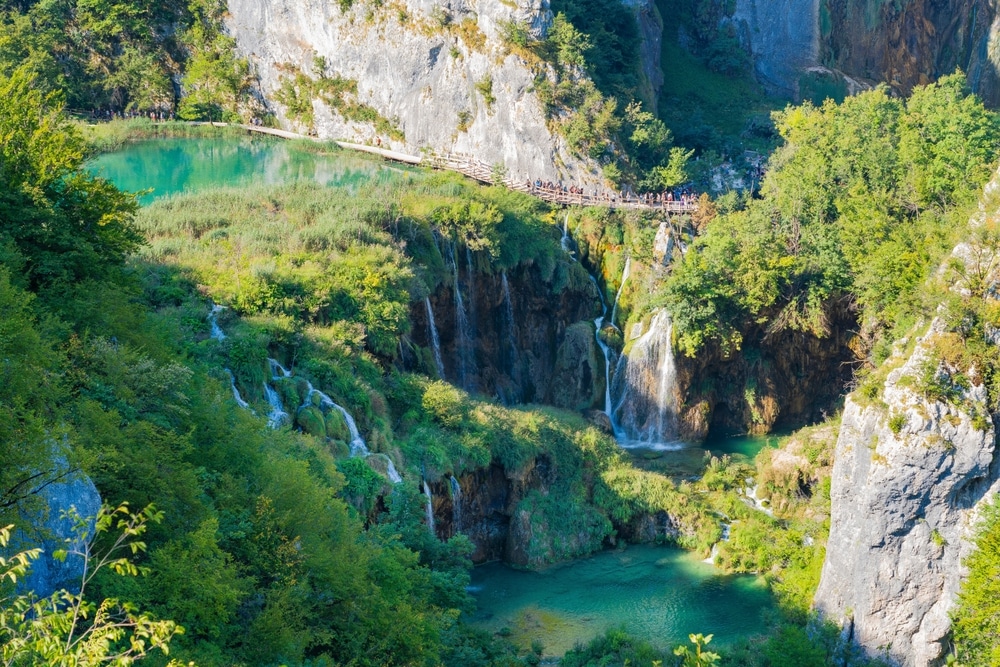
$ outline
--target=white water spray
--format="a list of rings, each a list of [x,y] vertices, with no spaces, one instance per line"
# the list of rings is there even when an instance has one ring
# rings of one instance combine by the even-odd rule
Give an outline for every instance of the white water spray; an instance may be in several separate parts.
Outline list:
[[[312,396],[315,395],[319,397],[321,405],[337,410],[342,416],[348,427],[351,439],[349,446],[351,455],[366,458],[370,456],[384,457],[387,468],[386,474],[394,484],[403,481],[401,476],[390,458],[383,454],[372,454],[361,435],[353,417],[347,410],[335,402],[323,392],[314,388],[311,383],[307,382],[307,394],[302,407],[308,406],[311,402]]]
[[[432,535],[436,535],[431,491],[426,480],[423,480],[423,491],[426,497],[426,519],[427,525]]]
[[[440,341],[429,297],[425,297],[425,304],[432,347],[437,372],[439,379],[445,380],[445,371],[440,346]]]
[[[452,476],[449,478],[450,482],[453,516],[453,525],[455,534],[461,532],[462,524],[461,487],[456,477]]]
[[[620,284],[614,299],[611,318],[609,322],[611,325],[620,331],[616,323],[616,317],[619,300],[623,289],[630,274],[631,258],[627,257],[624,266]]]
[[[621,429],[615,433],[624,446],[640,446],[661,449],[677,449],[682,446],[677,437],[676,365],[672,347],[672,324],[667,311],[661,310],[655,314],[650,323],[649,330],[634,343],[627,356],[622,358],[616,372],[614,394],[619,398],[614,410],[614,423]]]

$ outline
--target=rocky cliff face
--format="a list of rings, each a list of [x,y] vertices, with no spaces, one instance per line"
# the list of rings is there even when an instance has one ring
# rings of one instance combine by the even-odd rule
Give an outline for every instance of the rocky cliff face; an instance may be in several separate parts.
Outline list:
[[[276,102],[283,80],[296,72],[315,73],[317,56],[325,60],[325,74],[357,82],[356,102],[370,106],[399,129],[405,137],[393,139],[370,122],[350,120],[319,98],[313,101],[315,131],[320,137],[375,143],[417,155],[423,148],[472,154],[490,164],[502,163],[512,177],[600,184],[597,168],[572,157],[563,140],[550,130],[543,108],[532,91],[535,74],[524,59],[507,51],[502,42],[503,25],[514,20],[539,37],[551,21],[547,0],[446,0],[411,0],[383,4],[359,0],[338,3],[325,0],[229,0],[228,26],[240,52],[257,68],[262,93],[285,126],[296,126],[287,109]]]
[[[1000,79],[997,74],[998,57],[996,49],[999,24],[994,0],[912,0],[902,3],[886,3],[873,0],[825,0],[821,16],[822,41],[821,58],[823,63],[870,82],[886,82],[899,92],[906,94],[913,86],[930,82],[959,68],[965,71],[974,90],[992,106],[1000,105]]]
[[[918,667],[940,663],[948,649],[949,614],[961,581],[963,560],[970,548],[970,533],[978,508],[1000,488],[1000,459],[996,452],[996,418],[984,383],[974,367],[963,368],[944,353],[957,334],[949,332],[941,319],[934,319],[926,332],[909,345],[903,340],[881,371],[886,379],[848,398],[836,448],[831,491],[831,527],[825,564],[814,604],[822,614],[843,624],[847,636],[872,654],[886,654],[894,664]],[[954,257],[967,263],[983,256],[962,244]],[[987,188],[997,190],[997,180]]]
[[[833,412],[851,377],[856,355],[852,348],[856,317],[846,303],[837,303],[831,309],[829,315],[830,334],[823,338],[796,331],[785,331],[770,335],[761,330],[744,332],[744,344],[740,351],[727,355],[717,348],[706,349],[695,359],[678,357],[678,382],[683,404],[681,428],[685,439],[704,439],[709,429],[722,433],[753,432],[766,433],[777,427],[795,427],[823,420],[826,414]]]
[[[505,293],[502,285],[503,275],[461,271],[459,276],[472,342],[472,359],[468,366],[466,388],[508,403],[544,403],[569,409],[584,410],[596,404],[603,395],[603,361],[595,344],[592,320],[599,308],[599,300],[591,282],[578,276],[574,279],[564,273],[551,279],[568,283],[564,288],[556,288],[551,281],[544,280],[537,265],[520,265],[507,276],[509,290]],[[453,285],[443,284],[430,296],[446,379],[462,387],[459,368],[461,351],[456,300]],[[430,327],[424,303],[415,303],[411,309],[412,341],[427,350],[432,346]],[[556,271],[574,270],[580,267],[563,265]],[[429,375],[435,375],[434,368],[425,368]]]
[[[799,98],[799,80],[804,70],[817,65],[820,45],[819,24],[820,0],[810,0],[804,3],[793,0],[737,0],[735,11],[731,19],[736,25],[742,41],[752,53],[757,79],[773,94],[791,98]]]

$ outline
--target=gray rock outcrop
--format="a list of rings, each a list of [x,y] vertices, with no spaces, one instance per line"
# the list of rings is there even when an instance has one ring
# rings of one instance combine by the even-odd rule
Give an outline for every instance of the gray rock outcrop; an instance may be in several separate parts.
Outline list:
[[[995,425],[986,387],[974,368],[954,368],[940,351],[948,346],[946,326],[937,318],[910,347],[903,340],[887,363],[890,370],[877,396],[868,399],[856,393],[847,399],[835,454],[831,491],[831,525],[826,557],[814,604],[823,615],[844,625],[845,635],[871,654],[886,657],[893,664],[917,667],[939,664],[948,650],[951,611],[963,577],[963,560],[972,548],[971,538],[979,509],[1000,489],[1000,458],[997,454]],[[952,256],[967,263],[984,257],[963,243]],[[987,188],[987,195],[998,186],[996,178]],[[932,386],[948,386],[948,392],[935,391]],[[962,284],[953,287],[963,294]]]
[[[756,77],[771,93],[790,98],[797,98],[799,94],[799,80],[803,71],[818,64],[820,44],[820,30],[819,21],[820,1],[812,0],[804,3],[793,0],[737,0],[736,9],[731,19],[736,25],[744,45],[751,51]]]
[[[356,102],[372,107],[405,134],[403,141],[377,133],[373,124],[348,120],[322,100],[313,100],[314,131],[319,137],[371,143],[377,140],[384,146],[414,155],[427,148],[438,152],[468,153],[489,164],[503,163],[510,177],[521,179],[565,180],[597,187],[602,181],[596,166],[573,157],[562,138],[550,130],[550,122],[533,88],[537,69],[545,64],[528,62],[505,47],[502,36],[505,25],[515,22],[541,37],[552,19],[547,0],[451,0],[444,2],[413,0],[379,6],[358,0],[345,11],[329,0],[229,0],[228,28],[241,52],[256,68],[262,92],[285,126],[301,130],[277,99],[284,78],[296,72],[313,74],[317,57],[326,62],[326,75],[357,81]],[[489,95],[482,91],[489,80]]]
[[[91,479],[82,473],[74,472],[61,480],[44,486],[37,494],[40,502],[23,512],[17,537],[17,549],[42,548],[42,555],[33,562],[29,573],[22,583],[23,588],[40,597],[47,597],[59,589],[78,590],[84,569],[83,557],[71,553],[62,561],[54,559],[53,553],[60,549],[79,550],[82,546],[75,531],[76,520],[65,514],[75,508],[76,515],[86,523],[89,533],[93,533],[93,521],[101,506],[101,498]]]

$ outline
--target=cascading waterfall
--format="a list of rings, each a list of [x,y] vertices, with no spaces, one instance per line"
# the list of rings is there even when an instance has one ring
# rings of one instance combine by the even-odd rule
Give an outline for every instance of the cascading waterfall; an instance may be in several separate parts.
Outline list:
[[[461,533],[462,523],[461,487],[456,477],[452,476],[449,478],[450,482],[452,504],[454,533]]]
[[[467,288],[466,293],[468,297],[468,305],[467,309],[468,313],[469,337],[470,340],[475,340],[476,336],[476,325],[477,321],[476,304],[475,296],[476,292],[475,287],[475,277],[473,259],[472,253],[468,246],[465,247],[467,278]]]
[[[402,478],[395,467],[393,462],[387,455],[371,453],[360,433],[353,416],[344,408],[332,400],[329,396],[313,387],[311,383],[307,382],[307,394],[303,406],[308,406],[313,395],[319,396],[321,405],[337,410],[343,417],[348,427],[351,438],[349,445],[351,456],[358,456],[366,458],[370,456],[377,456],[384,459],[387,467],[386,474],[394,484],[401,482]]]
[[[473,341],[470,325],[461,290],[457,262],[455,256],[455,249],[452,244],[449,248],[449,257],[453,274],[455,307],[456,311],[457,345],[459,376],[462,388],[467,391],[471,390],[470,378],[475,372],[473,353]]]
[[[218,314],[226,307],[214,303],[207,318],[210,325],[210,336],[220,343],[226,339],[226,335],[218,324],[217,320]],[[237,387],[234,374],[228,367],[223,369],[229,377],[232,391],[235,400],[241,408],[249,410],[253,412],[249,405],[242,397]]]
[[[506,367],[512,380],[519,386],[518,377],[518,360],[519,356],[516,341],[515,321],[510,288],[506,273],[504,270],[501,274],[501,287],[503,299],[502,318],[503,327],[502,334],[505,341],[507,360]]]
[[[244,409],[250,409],[249,404],[242,398],[235,381],[235,377],[231,370],[227,368],[223,369],[229,377],[232,391],[235,400],[240,407]]]
[[[431,341],[437,373],[439,378],[445,380],[445,373],[440,346],[440,341],[429,297],[425,297],[425,304]]]
[[[612,313],[609,323],[614,327],[620,331],[616,323],[616,315],[620,296],[627,280],[630,274],[631,258],[627,257],[626,259],[620,284],[614,299]]]
[[[605,391],[605,404],[604,411],[612,425],[612,430],[615,431],[614,418],[612,407],[610,372],[610,351],[608,346],[602,339],[600,334],[602,329],[604,320],[607,314],[607,305],[602,291],[596,279],[591,274],[590,278],[599,296],[602,308],[602,314],[594,320],[596,341],[604,357]]]
[[[426,498],[426,517],[427,525],[432,535],[436,535],[431,491],[426,480],[423,480],[423,491]]]
[[[614,393],[618,398],[612,423],[619,427],[615,434],[623,444],[675,450],[681,446],[677,439],[676,366],[672,348],[672,324],[668,312],[663,309],[654,315],[647,332],[634,343],[627,356],[623,356],[616,371]]]
[[[290,417],[288,413],[284,410],[282,401],[277,391],[265,382],[263,386],[266,397],[271,408],[268,418],[268,424],[270,428],[276,429],[289,421]]]
[[[212,304],[210,312],[208,316],[208,320],[210,324],[210,336],[217,341],[222,342],[227,337],[218,324],[217,320],[218,314],[226,307],[216,304]]]
[[[561,249],[572,257],[574,256],[570,245],[570,240],[568,228],[569,216],[569,211],[567,211],[564,220],[561,239]]]

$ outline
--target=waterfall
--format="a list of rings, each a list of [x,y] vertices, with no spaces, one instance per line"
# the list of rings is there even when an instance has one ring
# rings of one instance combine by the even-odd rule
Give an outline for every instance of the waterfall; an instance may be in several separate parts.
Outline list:
[[[425,304],[431,341],[437,373],[439,378],[445,380],[445,373],[440,346],[440,341],[434,318],[432,307],[429,297],[425,297]]]
[[[451,475],[450,480],[453,514],[453,524],[455,533],[461,532],[462,524],[461,489],[461,487],[456,477]]]
[[[436,535],[431,491],[425,479],[423,482],[423,491],[426,497],[426,517],[427,525],[432,535]]]
[[[568,228],[569,216],[569,211],[567,211],[564,219],[561,240],[561,249],[568,254],[575,260],[573,256],[573,252],[571,248]]]
[[[719,544],[722,542],[728,542],[730,538],[730,524],[721,523],[722,533],[720,540],[712,545],[710,556],[703,561],[702,562],[714,565],[719,552]]]
[[[226,339],[226,336],[218,324],[217,320],[218,314],[226,307],[212,303],[211,310],[207,318],[210,324],[210,334],[212,338],[220,342]]]
[[[348,427],[351,439],[349,446],[351,456],[366,458],[372,456],[384,458],[386,465],[386,474],[394,484],[401,482],[402,478],[391,459],[387,455],[379,453],[373,454],[368,448],[360,433],[353,416],[344,408],[335,402],[323,392],[314,388],[312,384],[306,381],[307,394],[302,407],[309,406],[313,395],[319,396],[321,405],[337,410],[343,417]],[[276,361],[272,363],[284,371]]]
[[[467,313],[462,295],[454,246],[449,246],[449,257],[453,274],[456,317],[457,348],[459,372],[459,377],[462,388],[468,391],[471,389],[469,377],[475,373],[473,354],[473,340]]]
[[[465,248],[467,275],[468,314],[469,324],[469,336],[470,340],[475,340],[476,334],[477,313],[476,312],[476,295],[474,274],[473,257],[471,251],[467,245]]]
[[[272,379],[288,378],[291,377],[291,371],[286,369],[276,360],[272,358],[268,358],[268,362],[270,366],[272,374]]]
[[[599,296],[602,307],[602,314],[594,320],[596,342],[602,352],[604,359],[605,391],[605,402],[604,411],[608,417],[611,423],[613,432],[615,431],[613,410],[612,405],[610,375],[610,352],[609,347],[605,344],[600,335],[607,312],[607,305],[602,291],[596,279],[591,274],[590,278]]]
[[[517,372],[518,352],[517,348],[514,313],[508,279],[505,270],[501,275],[501,287],[503,299],[502,317],[503,321],[502,335],[506,343],[506,353],[508,357],[507,369],[512,380],[518,385]]]
[[[207,318],[210,325],[210,336],[217,341],[221,342],[226,339],[226,335],[218,324],[217,320],[218,314],[226,308],[217,304],[212,304],[211,310]],[[229,376],[232,392],[235,400],[241,408],[249,410],[253,412],[249,405],[242,397],[237,387],[235,380],[235,376],[229,368],[224,368],[225,373]]]
[[[634,343],[627,356],[621,359],[620,368],[616,371],[614,394],[618,396],[618,402],[614,409],[615,419],[611,420],[622,429],[619,438],[626,447],[630,444],[665,449],[675,449],[681,446],[677,441],[676,366],[672,348],[672,324],[667,311],[661,310],[654,315],[647,332]]]
[[[277,391],[265,382],[263,386],[266,397],[271,408],[268,418],[268,425],[273,429],[277,429],[290,419],[289,414],[284,410],[282,401]]]
[[[614,327],[618,329],[616,322],[616,317],[619,300],[626,281],[630,274],[630,266],[631,258],[627,257],[624,266],[620,284],[615,296],[610,323]]]
[[[241,396],[236,384],[234,375],[230,369],[226,368],[224,370],[229,377],[232,391],[235,400],[240,407],[244,409],[250,409],[249,405]]]

